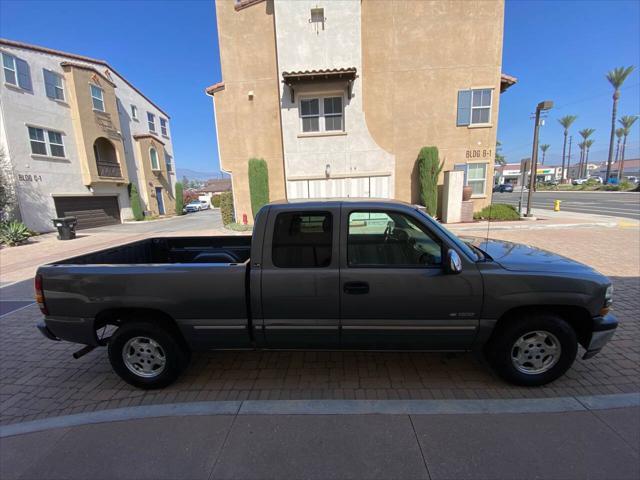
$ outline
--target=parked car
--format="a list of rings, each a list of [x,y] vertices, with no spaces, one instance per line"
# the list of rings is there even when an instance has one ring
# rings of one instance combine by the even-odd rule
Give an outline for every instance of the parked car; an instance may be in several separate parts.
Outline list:
[[[201,210],[206,210],[210,209],[210,204],[208,201],[204,200],[200,200],[201,208]]]
[[[533,247],[502,241],[458,238],[417,207],[398,201],[354,200],[339,201],[278,202],[264,206],[257,215],[253,236],[151,238],[41,266],[35,277],[36,298],[45,320],[37,326],[47,338],[85,344],[74,356],[78,357],[98,346],[107,346],[112,369],[125,381],[140,388],[158,388],[171,384],[187,365],[192,351],[218,349],[364,349],[482,351],[491,365],[506,381],[525,386],[543,385],[562,376],[573,363],[580,343],[585,349],[584,359],[595,356],[613,335],[618,323],[609,311],[612,301],[612,281],[588,266]]]
[[[640,181],[639,177],[635,176],[628,176],[624,178],[626,179],[625,180],[631,183],[638,184]]]
[[[509,193],[513,192],[513,185],[512,185],[508,183],[504,183],[506,184],[495,185],[493,189],[493,192],[502,193]]]
[[[585,183],[590,179],[588,178],[577,178],[572,180],[572,184],[575,185],[581,185]]]
[[[185,206],[186,213],[190,213],[197,212],[202,210],[203,209],[202,202],[198,200],[194,200]]]
[[[595,183],[603,184],[603,179],[599,176],[591,176],[587,179],[590,180],[597,182]]]

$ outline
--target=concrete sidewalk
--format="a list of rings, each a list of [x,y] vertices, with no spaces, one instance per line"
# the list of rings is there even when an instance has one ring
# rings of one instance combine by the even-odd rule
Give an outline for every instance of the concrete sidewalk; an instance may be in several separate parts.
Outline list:
[[[291,402],[204,402],[200,404],[141,407],[67,417],[6,427],[0,437],[0,479],[229,479],[337,478],[388,479],[504,479],[563,478],[633,479],[640,478],[640,398],[637,394],[624,396],[575,397],[542,400],[370,402],[337,402],[315,401]]]

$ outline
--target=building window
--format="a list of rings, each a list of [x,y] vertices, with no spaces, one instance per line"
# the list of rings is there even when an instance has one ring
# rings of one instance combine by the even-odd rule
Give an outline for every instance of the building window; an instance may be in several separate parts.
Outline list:
[[[160,170],[160,165],[158,157],[157,151],[154,147],[150,148],[150,157],[152,170]]]
[[[160,122],[161,134],[166,137],[168,137],[167,120],[163,118],[160,118]]]
[[[90,85],[90,89],[92,100],[93,105],[93,109],[99,111],[104,112],[105,110],[104,102],[103,97],[103,89],[94,85]]]
[[[347,258],[349,267],[440,267],[442,263],[442,244],[431,236],[423,226],[405,214],[393,212],[362,211],[349,214],[349,227],[347,241]]]
[[[131,113],[132,119],[137,120],[138,118],[138,110],[136,106],[135,105],[131,105]]]
[[[29,126],[28,130],[32,154],[39,155],[48,155],[54,157],[65,158],[65,152],[62,135],[60,132]]]
[[[344,131],[343,116],[343,98],[340,96],[332,96],[330,97],[308,98],[302,98],[300,101],[300,116],[302,120],[302,132]]]
[[[156,132],[155,123],[155,115],[151,113],[147,112],[148,126],[150,132]]]
[[[49,70],[43,69],[44,80],[45,84],[45,89],[47,97],[56,100],[65,101],[64,93],[63,82],[62,76],[56,73]]]
[[[280,214],[276,217],[272,245],[272,259],[274,266],[281,268],[316,268],[327,267],[331,264],[332,252],[332,215],[327,212],[289,212]]]
[[[166,153],[165,154],[165,160],[167,172],[172,172],[172,157]]]
[[[25,90],[32,91],[32,86],[29,66],[27,62],[12,55],[2,52],[3,67],[5,82],[8,84],[16,86]]]
[[[476,89],[472,90],[462,90],[458,92],[457,126],[480,125],[486,125],[490,124],[491,118],[492,94],[492,89]]]
[[[480,196],[485,195],[486,172],[487,168],[487,163],[468,163],[467,166],[467,185],[472,186],[472,196]]]

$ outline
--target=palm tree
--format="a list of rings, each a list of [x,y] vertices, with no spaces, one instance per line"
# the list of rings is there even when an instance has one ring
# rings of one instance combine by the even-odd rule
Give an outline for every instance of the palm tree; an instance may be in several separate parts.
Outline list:
[[[578,132],[583,139],[583,144],[581,158],[581,166],[579,170],[579,174],[580,178],[583,178],[583,170],[585,173],[588,169],[588,166],[586,164],[586,143],[588,139],[595,131],[595,129],[590,128],[586,128]]]
[[[619,173],[618,178],[621,179],[623,175],[624,169],[624,165],[626,144],[627,138],[631,131],[632,126],[638,118],[638,116],[631,116],[627,115],[622,117],[618,122],[622,125],[623,133],[623,142],[620,157]]]
[[[588,177],[588,162],[590,149],[594,142],[593,138],[585,141],[585,145],[586,153],[584,165],[584,177]]]
[[[585,143],[584,141],[577,144],[580,150],[580,156],[577,171],[577,178],[582,178],[582,169],[583,161],[585,150]]]
[[[617,104],[620,97],[620,89],[627,77],[631,74],[634,69],[634,65],[627,67],[618,67],[608,73],[606,77],[609,82],[614,88],[612,111],[611,130],[606,174],[605,183],[608,183],[610,174],[613,157],[613,148],[616,122],[617,108]]]
[[[565,167],[565,154],[566,148],[567,138],[569,131],[570,126],[572,125],[577,118],[577,116],[573,115],[568,115],[558,119],[559,123],[563,126],[564,130],[564,138],[562,160],[562,171],[561,184],[566,180]]]
[[[624,128],[620,127],[615,130],[615,134],[617,139],[615,158],[615,159],[614,163],[618,164],[621,146],[622,138],[624,134]]]
[[[545,158],[546,156],[546,152],[550,147],[550,145],[548,144],[543,144],[539,146],[542,152],[542,158],[541,165],[544,165]]]

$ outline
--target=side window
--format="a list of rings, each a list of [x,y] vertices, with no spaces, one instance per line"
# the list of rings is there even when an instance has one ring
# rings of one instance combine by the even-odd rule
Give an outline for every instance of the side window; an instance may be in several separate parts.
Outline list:
[[[320,268],[329,266],[331,262],[332,250],[332,215],[328,212],[288,212],[279,214],[276,218],[273,238],[272,255],[273,264],[280,268]]]
[[[430,267],[442,265],[442,244],[429,233],[424,226],[412,218],[401,213],[387,212],[361,211],[349,214],[349,227],[347,243],[348,267]]]
[[[2,55],[4,76],[6,83],[16,86],[24,90],[32,91],[32,87],[30,69],[27,62],[14,56],[3,52]]]

